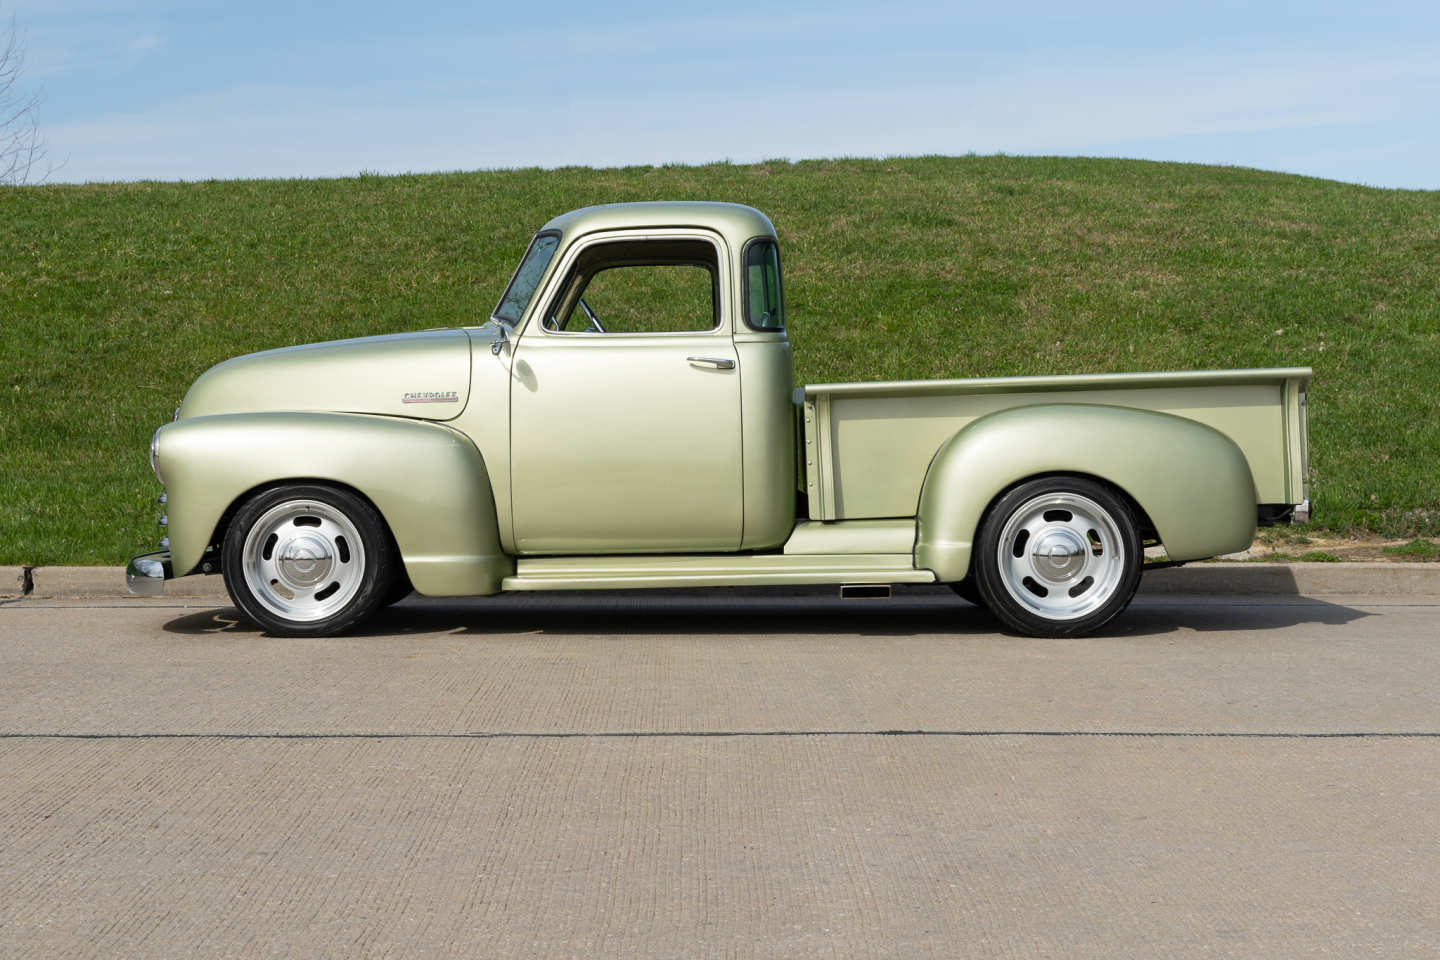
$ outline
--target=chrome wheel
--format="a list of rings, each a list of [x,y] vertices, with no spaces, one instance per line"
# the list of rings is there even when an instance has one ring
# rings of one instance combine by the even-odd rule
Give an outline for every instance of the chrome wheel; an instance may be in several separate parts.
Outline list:
[[[1003,494],[987,511],[978,532],[972,569],[973,584],[986,607],[1013,630],[1032,636],[1079,636],[1099,628],[1126,608],[1139,585],[1143,557],[1135,511],[1122,493],[1092,478],[1056,475],[1025,481]]]
[[[365,582],[366,558],[364,541],[355,525],[344,513],[330,504],[309,498],[282,501],[269,508],[250,526],[242,548],[243,579],[254,599],[269,612],[288,621],[306,623],[323,620],[346,608]]]
[[[1073,493],[1055,492],[1033,498],[1016,510],[1002,529],[996,549],[1001,582],[1012,598],[1026,609],[1051,621],[1081,618],[1102,606],[1114,593],[1125,571],[1125,546],[1117,523],[1105,509],[1089,498]]]

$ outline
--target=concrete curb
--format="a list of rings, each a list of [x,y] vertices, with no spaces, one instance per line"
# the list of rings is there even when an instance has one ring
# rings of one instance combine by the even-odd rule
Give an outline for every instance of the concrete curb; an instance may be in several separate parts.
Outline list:
[[[1141,595],[1247,595],[1440,597],[1440,563],[1362,562],[1332,563],[1203,562],[1149,572],[1142,578]]]
[[[11,598],[23,595],[28,598],[55,599],[124,598],[143,603],[152,598],[130,596],[125,587],[125,567],[79,566],[0,567],[0,597]],[[221,576],[193,576],[167,581],[161,598],[191,598],[229,602]],[[30,591],[24,591],[25,575],[29,571]]]
[[[1141,581],[1141,595],[1387,596],[1440,598],[1440,563],[1353,562],[1349,563],[1202,563],[1148,572]],[[128,598],[140,604],[151,598],[131,597],[125,589],[124,567],[61,566],[24,568],[0,566],[0,598],[32,597],[38,599]],[[184,598],[229,602],[221,576],[193,576],[168,581],[162,598]],[[27,570],[31,589],[24,589]]]

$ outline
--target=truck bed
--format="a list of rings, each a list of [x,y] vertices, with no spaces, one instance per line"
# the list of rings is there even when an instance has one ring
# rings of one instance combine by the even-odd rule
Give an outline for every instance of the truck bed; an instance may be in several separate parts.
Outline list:
[[[974,420],[1004,409],[1042,404],[1076,403],[1118,406],[1163,412],[1201,422],[1229,436],[1243,451],[1255,480],[1257,504],[1297,504],[1306,499],[1306,393],[1310,368],[1274,368],[1270,369],[818,384],[802,387],[802,458],[810,518],[824,521],[915,516],[925,471],[941,444]]]

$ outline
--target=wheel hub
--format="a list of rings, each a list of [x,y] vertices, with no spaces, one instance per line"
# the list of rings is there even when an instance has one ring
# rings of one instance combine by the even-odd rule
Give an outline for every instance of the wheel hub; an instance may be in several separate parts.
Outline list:
[[[307,587],[317,584],[328,576],[334,564],[334,559],[329,543],[322,538],[311,535],[302,535],[286,542],[278,551],[277,566],[285,580],[297,587]]]
[[[256,602],[274,615],[295,624],[318,622],[347,608],[364,586],[368,568],[364,541],[354,521],[337,506],[318,499],[297,498],[277,502],[249,524],[241,551],[244,582]]]
[[[1127,551],[1121,528],[1112,513],[1099,503],[1079,493],[1063,490],[1040,493],[1019,504],[1008,516],[995,542],[994,566],[1007,596],[1026,612],[1053,623],[1085,617],[1110,602],[1126,573]]]
[[[1072,580],[1084,569],[1087,546],[1074,530],[1058,527],[1047,530],[1037,537],[1031,554],[1032,566],[1036,575],[1046,581],[1058,583]]]

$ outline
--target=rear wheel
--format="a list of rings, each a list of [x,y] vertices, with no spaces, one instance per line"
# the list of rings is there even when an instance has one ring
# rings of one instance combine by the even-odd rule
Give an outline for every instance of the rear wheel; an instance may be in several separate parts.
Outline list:
[[[398,564],[383,520],[371,504],[349,491],[322,486],[297,484],[263,491],[237,511],[225,533],[223,570],[227,589],[237,607],[269,633],[282,636],[327,636],[347,631],[372,614],[390,596]]]
[[[1001,497],[983,519],[975,546],[974,579],[980,596],[995,615],[1015,631],[1034,636],[1074,636],[1092,632],[1125,610],[1139,585],[1143,555],[1134,514],[1126,500],[1105,485],[1084,477],[1044,477],[1021,484]]]

